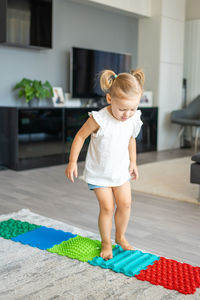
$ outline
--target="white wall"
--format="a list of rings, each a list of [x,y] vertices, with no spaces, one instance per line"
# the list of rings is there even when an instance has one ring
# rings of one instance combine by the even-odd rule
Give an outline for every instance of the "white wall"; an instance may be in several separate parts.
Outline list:
[[[164,150],[177,147],[176,141],[177,139],[178,127],[171,124],[170,117],[172,111],[181,107],[182,103],[182,89],[183,67],[183,57],[185,10],[185,0],[152,0],[152,17],[148,19],[139,19],[138,57],[139,65],[145,66],[144,67],[147,79],[146,88],[153,91],[154,99],[154,105],[158,106],[159,110],[158,129],[158,150]]]
[[[141,17],[141,16],[146,17],[150,17],[151,15],[151,0],[102,0],[73,0],[71,1],[82,3],[87,3],[93,5],[97,7],[104,7],[106,10],[119,11],[128,15],[136,16]]]
[[[185,43],[184,64],[184,78],[186,78],[187,82],[187,103],[189,104],[194,98],[200,94],[200,19],[198,20],[191,20],[186,22],[185,29]]]
[[[171,123],[171,112],[182,107],[182,91],[183,69],[184,38],[185,9],[185,0],[162,0],[161,37],[160,62],[160,80],[158,97],[159,101],[158,146],[158,150],[163,150],[177,147],[177,134],[179,130],[179,127]]]
[[[186,0],[186,16],[185,31],[184,54],[184,77],[187,81],[187,98],[186,100],[188,105],[195,98],[200,94],[200,0]],[[191,132],[188,127],[187,134],[189,140]],[[193,129],[193,133],[195,136],[194,129]]]
[[[24,105],[24,101],[17,100],[15,95],[12,91],[12,87],[20,80],[25,77],[42,80],[49,80],[53,86],[61,86],[65,92],[69,90],[69,53],[72,46],[84,47],[117,52],[127,52],[132,54],[132,67],[136,67],[137,63],[138,22],[136,18],[123,15],[119,13],[108,11],[88,5],[77,3],[67,0],[54,0],[53,27],[53,50],[41,50],[41,51],[19,48],[0,46],[0,106]]]
[[[158,88],[159,76],[160,54],[160,46],[161,24],[161,1],[159,0],[152,1],[151,11],[152,17],[150,18],[143,18],[139,19],[138,38],[138,65],[144,69],[145,75],[145,89],[153,91],[153,102],[154,106],[158,106]]]
[[[198,0],[186,0],[186,20],[191,20],[200,19],[200,1]]]
[[[186,15],[185,32],[184,55],[184,76],[187,80],[187,103],[190,103],[196,96],[200,94],[200,0],[186,0]]]

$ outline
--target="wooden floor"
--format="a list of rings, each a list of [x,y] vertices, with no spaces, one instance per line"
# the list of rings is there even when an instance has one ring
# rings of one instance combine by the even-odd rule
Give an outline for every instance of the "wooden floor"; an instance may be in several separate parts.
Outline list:
[[[98,204],[93,192],[88,190],[87,185],[81,180],[77,179],[74,184],[67,181],[64,175],[65,165],[17,172],[10,170],[4,170],[0,171],[0,214],[10,213],[24,208],[28,208],[34,212],[96,233],[98,232],[97,220],[98,218]],[[135,247],[167,257],[176,259],[190,263],[194,265],[200,265],[200,205],[165,199],[145,195],[137,193],[133,193],[132,211],[127,233],[127,238]],[[193,153],[191,149],[181,150],[176,150],[138,154],[138,164],[186,156],[191,156]],[[79,175],[81,175],[84,163],[79,163]],[[114,238],[114,229],[112,233],[112,238]]]

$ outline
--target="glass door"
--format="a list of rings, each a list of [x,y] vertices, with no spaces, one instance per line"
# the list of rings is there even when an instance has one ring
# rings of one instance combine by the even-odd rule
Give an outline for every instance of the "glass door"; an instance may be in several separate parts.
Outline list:
[[[62,115],[63,111],[62,108],[42,108],[32,109],[19,109],[18,130],[19,159],[39,158],[48,156],[57,155],[63,155],[63,128]]]
[[[78,131],[88,118],[88,112],[96,109],[84,108],[66,108],[65,111],[65,123],[64,128],[65,126],[64,133],[64,147],[66,155],[66,161],[68,161],[71,148],[73,140],[75,136]],[[90,139],[90,137],[88,137],[85,141],[83,147],[79,156],[79,160],[84,160],[86,156],[87,151]]]

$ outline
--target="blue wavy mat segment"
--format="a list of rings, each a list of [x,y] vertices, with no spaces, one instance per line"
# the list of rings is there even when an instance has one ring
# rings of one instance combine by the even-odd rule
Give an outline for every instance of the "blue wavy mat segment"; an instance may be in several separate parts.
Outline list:
[[[96,257],[92,260],[87,262],[92,265],[99,266],[103,268],[110,269],[111,269],[116,272],[119,272],[131,277],[139,274],[141,270],[146,270],[149,265],[153,265],[154,262],[160,259],[160,257],[149,253],[142,253],[144,252],[138,250],[134,250],[124,251],[121,246],[117,245],[116,246],[113,250],[113,258],[109,260],[105,261],[104,259],[100,257]]]
[[[11,239],[13,240],[13,241],[22,243],[23,244],[27,244],[33,247],[36,247],[42,250],[47,250],[45,249],[51,248],[55,245],[61,243],[77,236],[69,232],[65,232],[61,230],[57,230],[49,227],[41,226],[41,227],[36,229],[17,236]]]

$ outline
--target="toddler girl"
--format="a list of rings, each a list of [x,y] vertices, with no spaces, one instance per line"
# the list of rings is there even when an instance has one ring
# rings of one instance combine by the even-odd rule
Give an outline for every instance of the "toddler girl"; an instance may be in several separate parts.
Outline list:
[[[116,230],[115,233],[115,241],[125,250],[133,250],[133,247],[126,241],[125,234],[130,215],[131,205],[131,189],[129,180],[132,178],[134,180],[138,179],[138,172],[136,162],[136,138],[143,124],[140,118],[141,111],[137,110],[142,94],[144,79],[144,74],[142,70],[138,69],[127,73],[116,74],[111,70],[105,70],[101,72],[100,81],[101,88],[106,94],[106,100],[109,105],[98,111],[93,111],[88,115],[90,116],[75,136],[71,149],[68,165],[65,172],[68,178],[74,183],[74,176],[78,177],[77,163],[78,157],[86,138],[91,134],[91,138],[87,153],[83,177],[88,184],[89,189],[94,191],[98,200],[100,209],[98,223],[102,242],[101,257],[107,260],[112,258],[112,245],[111,240],[112,218],[116,205],[116,209],[114,217]]]

